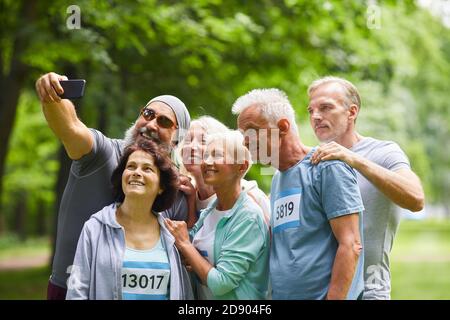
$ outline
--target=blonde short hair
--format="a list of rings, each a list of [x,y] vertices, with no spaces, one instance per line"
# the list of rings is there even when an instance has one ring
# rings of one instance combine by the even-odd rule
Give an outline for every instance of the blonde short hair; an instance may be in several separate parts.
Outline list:
[[[344,90],[346,99],[345,104],[348,109],[354,103],[360,110],[361,106],[361,99],[358,91],[356,87],[349,81],[345,79],[333,76],[326,76],[316,80],[312,82],[307,91],[309,98],[316,89],[325,84],[332,83],[337,83],[341,85]]]

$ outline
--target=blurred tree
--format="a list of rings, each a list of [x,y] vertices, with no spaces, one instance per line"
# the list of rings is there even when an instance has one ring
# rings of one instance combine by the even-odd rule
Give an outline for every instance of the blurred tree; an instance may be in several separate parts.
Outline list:
[[[169,1],[143,0],[137,2],[121,1],[77,1],[81,14],[81,29],[69,29],[66,24],[70,1],[22,1],[0,0],[0,63],[2,91],[0,108],[0,196],[3,182],[5,186],[0,207],[0,227],[4,211],[8,213],[8,221],[13,225],[13,208],[17,206],[22,191],[27,194],[27,210],[32,216],[22,221],[36,221],[43,207],[54,215],[55,209],[48,208],[62,193],[70,163],[47,128],[37,101],[31,92],[34,82],[40,74],[51,71],[87,80],[86,94],[82,101],[75,102],[79,116],[88,126],[100,129],[108,136],[122,137],[124,130],[138,117],[138,111],[151,97],[165,93],[177,95],[185,101],[193,117],[208,113],[235,129],[235,118],[229,109],[237,97],[256,87],[278,87],[287,92],[296,110],[302,138],[309,144],[317,143],[307,121],[306,106],[307,102],[306,89],[312,80],[330,73],[347,78],[360,88],[364,102],[357,128],[364,134],[399,142],[409,155],[414,168],[423,180],[430,200],[449,203],[450,161],[446,146],[450,122],[447,106],[450,50],[449,31],[425,10],[416,6],[414,1],[338,1],[264,0],[260,1],[216,0]],[[18,106],[31,115],[41,116],[41,121],[31,134],[27,128],[29,118],[21,116],[14,122]],[[256,166],[250,173],[269,192],[271,176],[261,177]],[[30,156],[47,143],[52,145],[37,163],[28,162]],[[379,7],[380,19],[372,26],[368,3]],[[19,183],[25,175],[36,181],[28,185]],[[57,164],[49,168],[44,167],[47,161]],[[5,167],[6,150],[10,153]],[[16,122],[13,139],[10,133]],[[34,143],[25,146],[27,138]]]

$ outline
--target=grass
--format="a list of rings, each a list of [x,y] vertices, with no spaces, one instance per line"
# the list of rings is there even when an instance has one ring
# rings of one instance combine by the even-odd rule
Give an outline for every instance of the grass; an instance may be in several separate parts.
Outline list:
[[[450,299],[450,220],[444,221],[419,221],[403,220],[395,240],[391,256],[392,299]],[[50,272],[48,266],[15,271],[0,271],[0,299],[45,299],[48,279]],[[22,244],[12,237],[0,239],[0,259],[41,254],[49,251],[49,241],[45,239],[33,239]]]
[[[50,273],[50,269],[47,267],[36,268],[14,271],[0,271],[0,300],[41,300],[46,299],[47,285]]]
[[[50,240],[48,237],[32,238],[28,239],[24,241],[20,241],[16,236],[12,235],[8,235],[0,238],[0,260],[3,260],[20,257],[29,257],[38,256],[50,253]]]
[[[392,299],[422,299],[426,300],[437,299],[450,299],[450,221],[440,221],[436,220],[426,221],[414,221],[406,220],[401,222],[399,230],[396,237],[391,255],[391,271],[392,291],[391,295]]]
[[[23,269],[13,271],[9,270],[0,270],[0,300],[9,299],[16,299],[33,300],[46,299],[46,294],[48,279],[51,272],[48,266],[33,268],[23,270]],[[25,241],[20,241],[15,235],[8,235],[0,238],[0,260],[7,260],[15,258],[30,258],[50,254],[50,240],[46,237],[29,239]]]

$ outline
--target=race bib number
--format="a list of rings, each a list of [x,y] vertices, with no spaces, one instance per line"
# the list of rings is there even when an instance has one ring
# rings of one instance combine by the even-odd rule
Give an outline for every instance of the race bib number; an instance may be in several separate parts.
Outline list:
[[[170,269],[132,268],[123,267],[122,270],[122,288],[124,294],[141,295],[153,295],[161,298],[167,295],[169,286]]]
[[[283,230],[287,228],[291,228],[298,227],[300,224],[299,216],[300,218],[300,205],[301,193],[299,187],[294,189],[290,189],[282,192],[274,202],[274,206],[272,214],[273,216],[273,231],[278,232]]]

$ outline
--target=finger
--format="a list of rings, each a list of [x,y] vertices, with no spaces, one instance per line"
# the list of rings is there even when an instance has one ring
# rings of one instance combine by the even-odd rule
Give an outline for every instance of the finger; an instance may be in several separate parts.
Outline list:
[[[182,192],[190,194],[193,193],[194,189],[195,188],[191,185],[180,185],[179,188]]]
[[[189,187],[188,182],[183,181],[181,182],[180,182],[179,186],[180,188],[184,188]]]
[[[188,186],[192,186],[193,188],[193,186],[190,179],[187,177],[182,178],[184,179],[180,179],[180,184]]]
[[[166,227],[170,230],[168,231],[173,230],[173,224],[171,220],[166,218],[164,220]]]
[[[49,97],[52,101],[59,102],[61,99],[57,94],[54,89],[51,83],[49,78],[45,79],[44,78],[45,85],[44,87]]]
[[[311,161],[314,163],[316,161],[317,157],[318,153],[319,155],[319,151],[317,148],[311,157]]]
[[[44,92],[44,99],[43,97],[44,102],[49,103],[55,102],[54,101],[50,93],[48,87],[44,85],[43,87],[42,85],[42,89]]]
[[[38,96],[40,100],[40,101],[44,101],[44,99],[45,93],[40,85],[36,85],[36,89]]]
[[[51,102],[49,98],[48,99],[48,94],[45,89],[45,84],[44,77],[42,77],[37,81],[37,85],[36,86],[40,96],[40,100],[44,102]]]
[[[60,95],[64,93],[64,91],[61,85],[60,84],[59,80],[61,79],[62,81],[62,77],[56,74],[51,73],[49,76],[50,80],[51,83],[55,91]]]
[[[330,154],[325,156],[320,160],[322,161],[333,160],[337,158],[333,155],[335,154]]]
[[[331,146],[328,146],[321,151],[324,153],[329,153],[334,151],[338,148],[334,145],[329,145]]]
[[[185,221],[178,221],[178,225],[182,228],[186,228],[187,230],[187,225]]]
[[[322,154],[323,153],[319,150],[314,154],[314,158],[313,159],[315,163],[319,162],[321,158]]]
[[[40,100],[42,100],[41,95],[39,83],[40,83],[40,77],[35,83],[35,89]]]
[[[179,230],[183,229],[183,223],[180,221],[175,221],[174,224],[175,224],[174,228],[179,231]]]
[[[190,190],[190,188],[186,186],[182,185],[180,185],[179,188],[179,190],[183,192],[184,193],[188,193]]]

